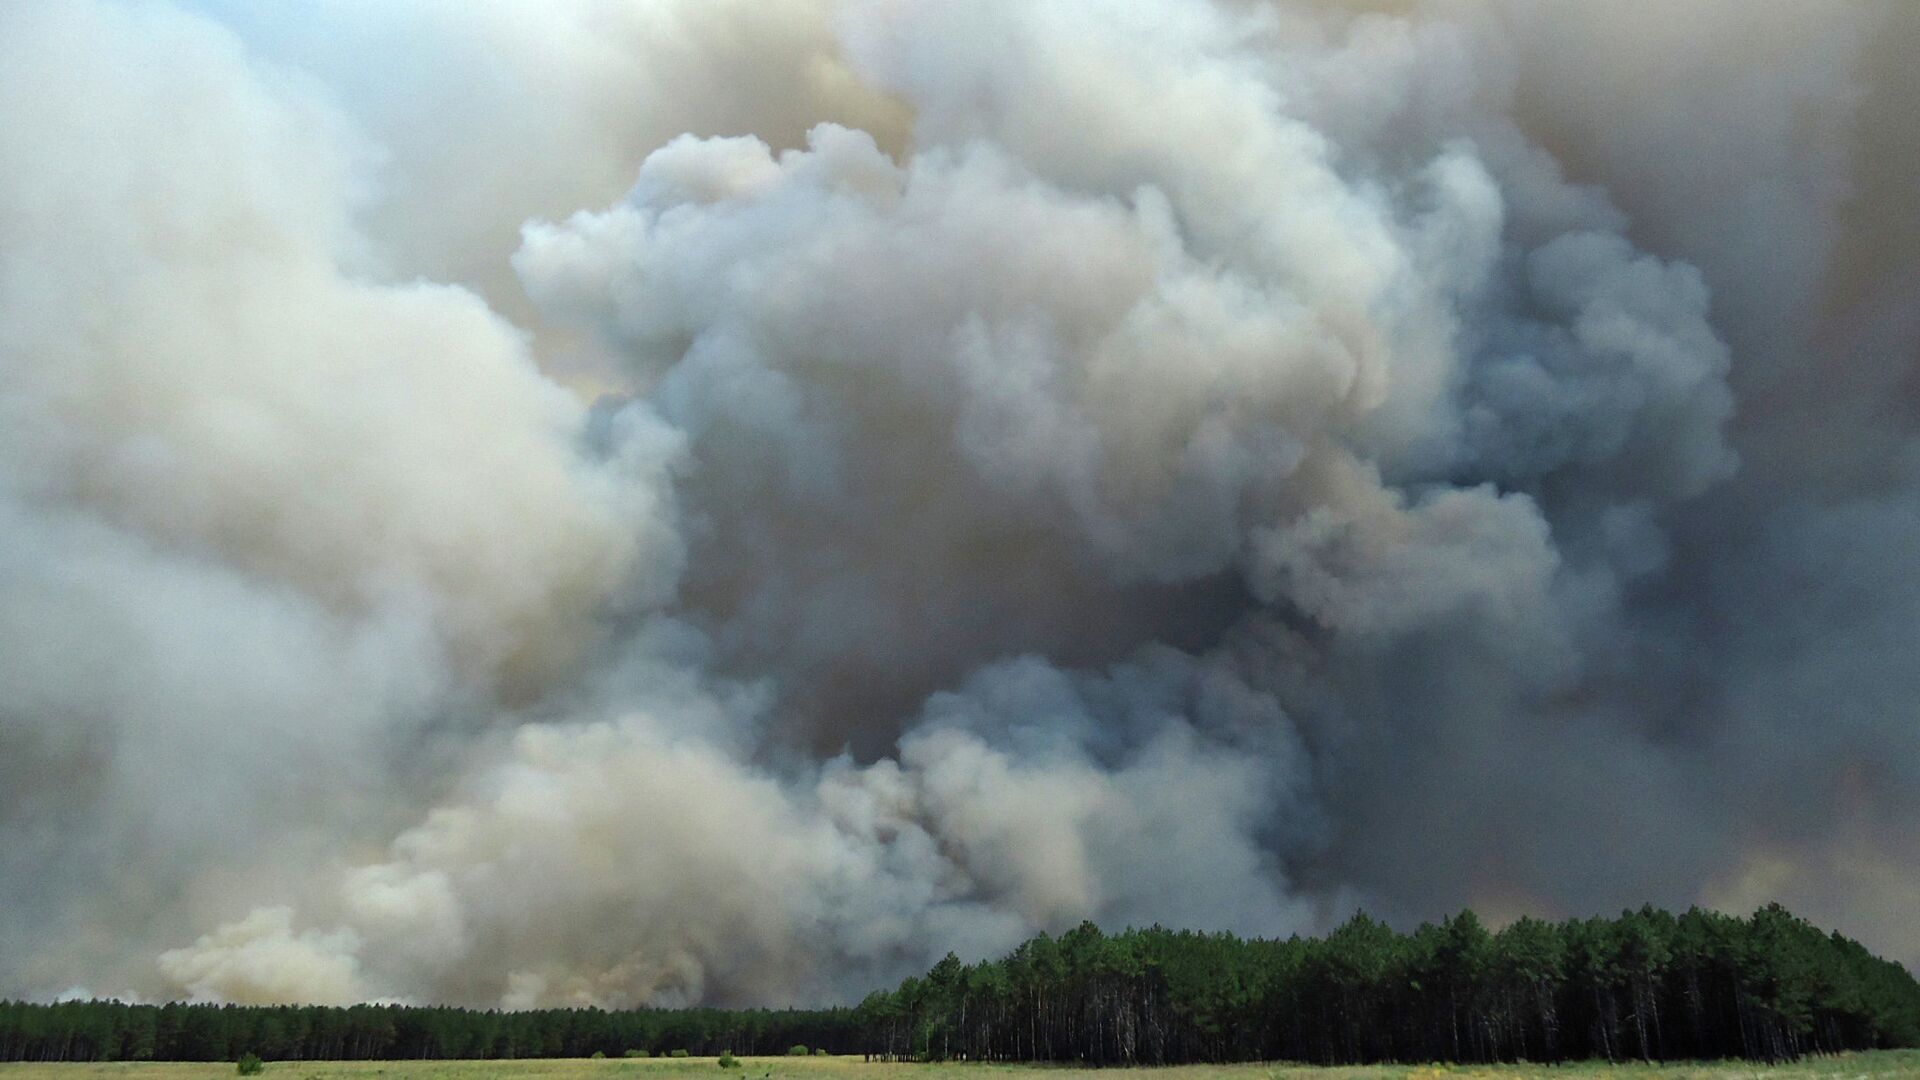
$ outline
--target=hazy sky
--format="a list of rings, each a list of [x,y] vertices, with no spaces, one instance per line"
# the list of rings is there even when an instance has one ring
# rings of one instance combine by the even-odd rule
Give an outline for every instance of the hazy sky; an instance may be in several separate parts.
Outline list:
[[[1403,925],[1470,905],[1494,921],[1699,903],[1742,912],[1773,899],[1913,966],[1920,954],[1920,200],[1920,4],[1837,0],[1060,0],[395,0],[43,0],[0,7],[0,997],[88,993],[237,1002],[395,1000],[501,1006],[845,1001],[955,950],[971,959],[1082,921],[1316,933],[1361,906]]]

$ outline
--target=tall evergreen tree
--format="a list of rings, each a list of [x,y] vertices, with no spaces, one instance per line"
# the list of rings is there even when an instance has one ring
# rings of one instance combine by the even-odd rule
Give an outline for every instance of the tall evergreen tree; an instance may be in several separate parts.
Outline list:
[[[347,1008],[0,1002],[0,1061],[232,1060],[249,1053],[268,1060],[571,1057],[648,1052],[783,1054],[796,1045],[881,1058],[1148,1064],[1286,1059],[1323,1062],[1746,1058],[1773,1060],[1844,1050],[1920,1045],[1920,985],[1907,970],[1839,934],[1825,934],[1776,905],[1743,919],[1693,908],[1677,917],[1647,906],[1613,918],[1550,922],[1523,918],[1492,934],[1471,911],[1403,934],[1360,912],[1323,939],[1253,940],[1155,927],[1109,935],[1087,922],[1056,938],[1040,934],[1001,959],[969,964],[949,953],[927,973],[847,1008],[808,1010],[544,1010],[514,1012],[362,1005]]]

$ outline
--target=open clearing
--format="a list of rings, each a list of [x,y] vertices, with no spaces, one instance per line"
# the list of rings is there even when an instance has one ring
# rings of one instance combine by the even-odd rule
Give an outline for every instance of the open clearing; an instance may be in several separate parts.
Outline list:
[[[742,1058],[739,1070],[719,1071],[714,1058],[607,1060],[559,1059],[500,1061],[269,1062],[262,1076],[287,1080],[387,1080],[572,1080],[578,1078],[649,1080],[855,1080],[986,1080],[1039,1072],[1071,1071],[1055,1067],[1010,1065],[869,1063],[857,1058]],[[1099,1075],[1145,1074],[1153,1080],[1446,1080],[1473,1078],[1551,1077],[1566,1080],[1603,1076],[1696,1078],[1700,1080],[1809,1080],[1813,1078],[1920,1077],[1920,1049],[1837,1055],[1772,1067],[1742,1062],[1650,1066],[1595,1063],[1555,1066],[1374,1066],[1327,1068],[1281,1064],[1258,1064],[1098,1070]],[[83,1077],[124,1078],[128,1080],[210,1080],[236,1076],[233,1063],[56,1064],[0,1063],[0,1080],[78,1080]]]

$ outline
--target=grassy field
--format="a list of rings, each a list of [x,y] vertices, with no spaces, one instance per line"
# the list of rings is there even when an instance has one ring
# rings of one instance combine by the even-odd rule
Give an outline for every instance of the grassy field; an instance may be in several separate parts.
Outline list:
[[[655,1080],[1011,1080],[1072,1071],[1058,1068],[964,1064],[869,1064],[857,1058],[742,1058],[740,1068],[722,1073],[712,1059],[471,1061],[453,1062],[270,1062],[262,1075],[290,1080]],[[1793,1080],[1920,1077],[1920,1051],[1889,1051],[1815,1058],[1784,1066],[1725,1063],[1654,1066],[1609,1066],[1603,1063],[1556,1066],[1385,1066],[1329,1068],[1275,1064],[1088,1071],[1087,1075],[1108,1078],[1131,1074],[1151,1080],[1500,1080],[1539,1076],[1571,1080],[1589,1077],[1668,1077],[1695,1080]],[[236,1076],[233,1064],[153,1063],[145,1064],[0,1064],[0,1080],[79,1080],[83,1078],[123,1078],[127,1080],[210,1080]]]

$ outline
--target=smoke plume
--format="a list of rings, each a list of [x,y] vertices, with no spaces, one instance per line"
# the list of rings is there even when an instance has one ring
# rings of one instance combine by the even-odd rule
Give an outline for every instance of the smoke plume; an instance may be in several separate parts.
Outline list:
[[[1920,11],[1894,1],[1510,2],[834,0],[243,5],[212,0],[55,0],[0,9],[0,829],[0,994],[526,1006],[844,1001],[952,951],[980,956],[1087,919],[1277,934],[1319,931],[1358,905],[1403,922],[1471,905],[1492,918],[1779,900],[1909,963],[1920,962],[1920,723],[1920,212],[1912,202]]]

